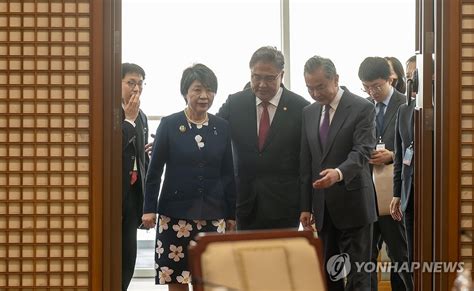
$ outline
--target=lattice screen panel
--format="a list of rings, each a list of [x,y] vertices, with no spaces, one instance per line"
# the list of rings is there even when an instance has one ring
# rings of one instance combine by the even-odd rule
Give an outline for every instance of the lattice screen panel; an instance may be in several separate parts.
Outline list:
[[[473,155],[474,145],[474,3],[465,1],[462,8],[462,67],[461,125],[461,208],[460,212],[461,226],[461,230],[467,235],[461,235],[461,260],[467,263],[466,266],[473,270],[473,260],[474,256],[473,251],[473,216],[473,194],[474,184],[473,180],[474,174],[473,165],[474,159]]]
[[[89,290],[90,276],[89,224],[90,220],[90,111],[91,37],[90,1],[80,0],[0,0],[0,290]]]

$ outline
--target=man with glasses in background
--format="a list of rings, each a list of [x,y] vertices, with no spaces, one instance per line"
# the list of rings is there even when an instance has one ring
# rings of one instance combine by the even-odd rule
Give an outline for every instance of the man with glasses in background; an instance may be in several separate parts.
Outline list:
[[[143,199],[146,171],[148,166],[149,158],[148,154],[151,150],[151,144],[148,144],[148,127],[146,115],[140,110],[140,97],[144,86],[145,72],[141,67],[135,64],[125,63],[122,66],[122,161],[122,291],[127,290],[134,272],[137,250],[137,228],[140,226],[143,209]]]
[[[299,199],[300,195],[299,166],[299,158],[302,109],[310,103],[302,97],[286,89],[282,84],[284,64],[284,58],[282,53],[274,47],[265,46],[258,49],[252,56],[249,63],[250,71],[250,88],[231,95],[220,109],[217,115],[229,121],[231,129],[237,190],[237,205],[236,212],[237,226],[238,230],[263,229],[292,228],[297,229],[299,225]]]
[[[397,111],[400,106],[406,102],[406,96],[394,89],[392,82],[390,66],[386,59],[379,57],[367,57],[360,65],[358,74],[363,86],[363,90],[369,95],[368,100],[375,104],[376,110],[375,120],[377,144],[369,161],[371,167],[377,196],[378,218],[373,227],[372,256],[371,261],[376,264],[383,241],[387,247],[387,252],[393,264],[400,266],[404,263],[408,263],[408,256],[407,241],[404,222],[392,219],[389,206],[393,196],[393,173],[395,128]],[[413,290],[413,281],[410,271],[398,272],[392,271],[390,275],[392,290]],[[371,276],[372,290],[377,290],[377,273],[372,271]]]

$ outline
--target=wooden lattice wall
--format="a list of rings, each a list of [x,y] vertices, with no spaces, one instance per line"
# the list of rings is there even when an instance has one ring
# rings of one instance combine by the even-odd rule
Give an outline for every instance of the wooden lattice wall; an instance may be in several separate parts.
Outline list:
[[[461,74],[462,80],[461,113],[461,174],[460,178],[461,182],[461,208],[460,212],[461,228],[463,235],[461,235],[460,260],[466,262],[466,266],[472,270],[473,266],[473,223],[473,195],[474,185],[473,181],[474,173],[473,166],[474,158],[473,154],[474,136],[474,2],[464,0],[462,6],[462,20],[461,24],[462,34],[461,52],[462,70]]]
[[[90,148],[91,18],[91,0],[0,0],[0,290],[89,290],[90,280],[90,179]]]

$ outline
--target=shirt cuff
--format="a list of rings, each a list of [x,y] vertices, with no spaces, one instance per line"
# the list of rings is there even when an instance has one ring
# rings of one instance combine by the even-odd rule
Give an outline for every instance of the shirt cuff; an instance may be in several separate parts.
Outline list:
[[[341,171],[339,170],[341,169],[336,168],[335,169],[338,173],[339,174],[339,178],[337,182],[339,182],[343,180],[343,175]]]
[[[134,127],[136,126],[135,122],[127,119],[124,120],[128,122]]]

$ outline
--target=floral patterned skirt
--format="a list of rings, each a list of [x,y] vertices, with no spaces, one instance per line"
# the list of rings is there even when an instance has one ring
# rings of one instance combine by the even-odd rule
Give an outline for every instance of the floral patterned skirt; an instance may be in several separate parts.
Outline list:
[[[156,238],[155,261],[155,269],[156,271],[155,284],[167,284],[176,283],[187,284],[191,282],[191,276],[188,265],[188,245],[194,242],[194,237],[200,232],[212,232],[225,233],[225,219],[209,220],[192,220],[171,218],[163,215],[159,215]]]

